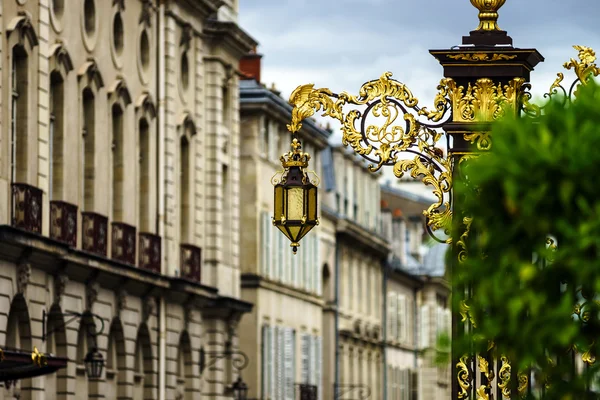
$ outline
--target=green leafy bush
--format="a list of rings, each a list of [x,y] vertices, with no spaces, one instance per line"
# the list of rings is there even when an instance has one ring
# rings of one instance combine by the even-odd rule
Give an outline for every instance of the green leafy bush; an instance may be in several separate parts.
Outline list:
[[[462,179],[456,183],[457,215],[473,217],[466,245],[468,256],[463,263],[455,264],[453,276],[455,316],[464,300],[470,308],[469,315],[475,322],[476,328],[466,335],[454,335],[453,346],[458,354],[473,354],[473,350],[484,353],[490,348],[489,339],[495,344],[492,352],[495,357],[506,356],[515,368],[522,372],[533,371],[536,389],[528,397],[549,399],[598,398],[592,391],[600,360],[587,366],[580,359],[593,360],[600,350],[600,325],[597,299],[600,292],[600,88],[592,82],[579,90],[577,98],[572,104],[554,100],[548,104],[541,118],[508,118],[496,124],[492,129],[493,147],[489,153],[463,164],[461,170]],[[516,390],[517,382],[513,378],[511,385]],[[461,223],[457,235],[465,230]]]

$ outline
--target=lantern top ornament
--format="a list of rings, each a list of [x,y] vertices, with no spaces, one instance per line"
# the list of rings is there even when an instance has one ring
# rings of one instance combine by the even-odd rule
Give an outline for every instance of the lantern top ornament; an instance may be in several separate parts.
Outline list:
[[[479,31],[501,31],[497,23],[498,17],[499,17],[498,10],[505,4],[506,0],[470,0],[473,6],[479,10],[479,17],[480,23],[476,30]]]
[[[297,138],[293,138],[291,145],[291,149],[288,153],[284,153],[280,158],[280,160],[284,169],[287,169],[291,167],[297,167],[304,168],[308,167],[308,163],[310,159],[310,155],[308,153],[302,152],[302,147],[300,143]]]

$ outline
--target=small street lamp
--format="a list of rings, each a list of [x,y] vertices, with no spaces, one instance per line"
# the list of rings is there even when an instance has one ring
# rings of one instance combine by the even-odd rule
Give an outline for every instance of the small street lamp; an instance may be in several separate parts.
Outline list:
[[[313,183],[309,178],[307,169],[310,155],[302,151],[302,146],[298,139],[294,138],[291,144],[291,151],[281,156],[281,162],[284,170],[274,176],[272,182],[275,187],[274,212],[273,223],[290,241],[295,255],[301,239],[315,226],[319,223],[317,215],[317,193],[318,177]]]
[[[234,394],[236,400],[247,400],[248,388],[247,384],[242,380],[241,375],[239,375],[237,379],[233,384],[232,387]]]
[[[101,377],[104,365],[104,361],[103,357],[99,352],[95,346],[89,351],[84,359],[84,362],[88,378],[91,379],[97,379]]]

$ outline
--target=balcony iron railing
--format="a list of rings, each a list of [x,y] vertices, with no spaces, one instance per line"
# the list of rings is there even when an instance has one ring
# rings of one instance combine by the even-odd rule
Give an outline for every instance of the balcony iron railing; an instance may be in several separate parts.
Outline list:
[[[180,265],[181,277],[192,281],[201,282],[201,249],[196,246],[188,244],[180,244]]]
[[[136,227],[120,222],[112,222],[112,236],[111,257],[116,260],[133,265],[135,264],[136,246]]]
[[[50,236],[51,238],[69,245],[75,248],[77,240],[77,206],[63,201],[50,201]]]
[[[30,185],[21,183],[12,183],[12,209],[11,222],[12,226],[34,233],[41,233],[42,219],[42,190]]]
[[[149,233],[139,233],[138,237],[139,239],[139,255],[138,264],[140,268],[152,271],[159,274],[161,270],[161,237],[157,235]]]
[[[82,212],[82,250],[102,256],[107,256],[107,238],[108,218],[102,215],[92,212]]]

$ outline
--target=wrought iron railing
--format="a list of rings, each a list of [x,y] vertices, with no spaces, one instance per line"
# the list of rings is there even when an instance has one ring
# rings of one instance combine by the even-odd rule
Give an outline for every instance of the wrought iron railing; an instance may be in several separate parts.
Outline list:
[[[42,217],[42,190],[30,185],[21,183],[12,183],[12,209],[11,222],[12,226],[31,232],[37,233],[41,233]]]
[[[50,201],[50,236],[51,238],[69,245],[75,248],[77,240],[77,206],[63,201]]]
[[[201,249],[196,246],[188,244],[180,244],[180,265],[181,277],[197,282],[201,282]]]
[[[102,256],[107,256],[107,238],[108,218],[102,215],[92,212],[82,212],[82,250]]]
[[[136,246],[136,227],[120,222],[112,222],[112,234],[111,257],[116,260],[130,264],[135,264]]]
[[[138,266],[143,269],[149,270],[157,273],[161,273],[161,237],[151,233],[144,233],[146,232],[138,234],[139,244]]]
[[[295,387],[296,391],[295,398],[297,400],[318,400],[318,388],[316,385],[304,384],[296,384]]]

